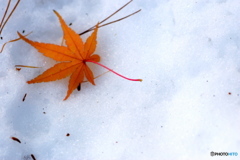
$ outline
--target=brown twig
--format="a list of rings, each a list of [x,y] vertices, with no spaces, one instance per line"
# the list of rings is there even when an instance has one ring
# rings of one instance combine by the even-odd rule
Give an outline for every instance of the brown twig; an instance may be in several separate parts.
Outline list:
[[[26,92],[22,100],[23,101],[25,101],[25,99],[27,95],[27,94]]]
[[[11,137],[11,139],[18,142],[18,143],[22,143],[21,142],[18,138],[14,137]]]
[[[8,3],[8,4],[5,11],[4,15],[0,24],[0,30],[1,28],[6,15],[11,2],[11,0],[9,0]],[[1,35],[1,31],[0,33]]]
[[[14,39],[7,42],[3,44],[2,48],[1,48],[0,52],[1,54],[6,44],[9,43],[17,41],[21,39],[22,38],[16,38],[18,39]],[[25,37],[31,34],[33,32],[28,33],[28,34],[23,37]]]
[[[8,11],[11,1],[12,0],[9,0],[8,4],[3,17],[0,25],[0,35],[4,27],[13,13],[18,5],[20,1],[20,0],[17,1],[17,2],[10,13],[5,21],[4,20]]]
[[[116,20],[112,21],[108,23],[103,24],[98,26],[98,28],[100,28],[107,25],[120,21],[129,17],[141,11],[141,9],[139,9],[139,10],[132,13],[126,16]],[[130,1],[121,7],[109,16],[103,20],[98,23],[99,24],[100,24],[106,21],[114,15],[124,8],[130,3],[134,0],[130,0]],[[79,34],[80,35],[82,35],[86,33],[95,29],[96,25],[93,26],[85,31]]]
[[[41,68],[39,67],[33,66],[21,65],[15,65],[15,67],[20,67],[33,68]]]

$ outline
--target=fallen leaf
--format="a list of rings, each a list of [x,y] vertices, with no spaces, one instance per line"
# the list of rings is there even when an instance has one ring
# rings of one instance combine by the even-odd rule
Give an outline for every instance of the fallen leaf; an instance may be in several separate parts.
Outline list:
[[[65,101],[75,89],[82,83],[85,78],[91,83],[95,86],[93,73],[87,65],[86,62],[91,62],[99,65],[109,70],[118,75],[119,74],[106,67],[99,63],[100,59],[100,56],[96,54],[93,54],[96,48],[97,40],[96,42],[98,27],[98,23],[93,32],[87,39],[84,44],[81,37],[66,24],[58,12],[54,11],[59,19],[64,35],[63,37],[65,41],[67,46],[61,46],[53,44],[36,42],[30,40],[25,37],[18,32],[20,38],[34,47],[40,52],[46,56],[60,62],[58,63],[35,78],[27,82],[28,84],[35,83],[47,82],[62,79],[68,76],[70,76],[69,84],[67,93],[64,99]],[[120,76],[129,80],[137,81],[141,81],[141,79],[130,79],[120,75]]]
[[[64,34],[64,38],[66,42],[67,47],[63,46],[59,46],[54,44],[41,43],[32,41],[28,39],[23,36],[18,32],[19,37],[34,47],[40,52],[46,56],[51,58],[57,61],[62,61],[59,63],[47,70],[42,74],[31,80],[27,82],[27,84],[53,81],[61,79],[71,75],[68,88],[67,94],[64,99],[65,101],[83,80],[85,76],[89,82],[95,85],[94,81],[94,77],[92,72],[86,64],[86,60],[92,60],[98,62],[100,61],[100,56],[96,55],[97,54],[92,55],[95,50],[97,41],[96,41],[98,26],[94,31],[90,37],[89,36],[87,40],[84,44],[79,35],[70,28],[66,24],[62,18],[58,13],[59,12],[54,11],[58,18],[61,24]]]

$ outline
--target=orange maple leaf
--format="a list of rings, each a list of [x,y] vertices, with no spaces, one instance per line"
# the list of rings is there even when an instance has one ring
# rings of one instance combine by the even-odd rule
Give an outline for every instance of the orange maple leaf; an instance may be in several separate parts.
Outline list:
[[[98,28],[98,24],[91,35],[87,39],[85,43],[83,43],[79,35],[69,27],[66,24],[58,12],[54,11],[59,19],[64,34],[64,38],[67,46],[61,46],[53,44],[35,42],[28,39],[22,35],[18,32],[20,38],[34,47],[45,56],[49,57],[57,61],[61,61],[61,63],[58,63],[35,78],[27,82],[27,84],[53,81],[65,78],[65,77],[70,76],[67,94],[63,100],[66,100],[77,86],[82,83],[85,77],[91,83],[95,86],[93,73],[87,65],[86,62],[92,62],[97,64],[119,75],[119,74],[115,72],[103,65],[98,63],[100,60],[100,56],[96,54],[93,54],[96,48],[97,40],[96,42]],[[130,79],[120,75],[122,77],[130,80],[137,81],[141,81],[141,79]]]

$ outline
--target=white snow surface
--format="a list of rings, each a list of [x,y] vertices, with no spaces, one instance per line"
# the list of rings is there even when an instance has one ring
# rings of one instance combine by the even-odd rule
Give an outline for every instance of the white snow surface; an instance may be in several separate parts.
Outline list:
[[[239,156],[219,156],[211,157],[209,152],[236,152],[240,154],[240,42],[240,0],[135,0],[110,20],[114,20],[142,8],[140,13],[122,21],[99,29],[97,49],[94,53],[101,55],[101,63],[130,78],[142,78],[144,82],[130,82],[111,73],[105,74],[95,80],[96,86],[86,83],[82,84],[81,91],[75,90],[67,100],[62,101],[66,94],[69,78],[46,83],[28,84],[25,82],[30,80],[58,62],[44,56],[31,46],[22,40],[8,44],[0,55],[1,66],[0,73],[0,160],[31,160],[31,153],[38,160],[164,160],[178,160],[239,159]],[[33,32],[28,38],[35,41],[57,44],[61,44],[63,34],[58,19],[54,13],[53,9],[58,11],[68,25],[72,23],[71,28],[79,33],[89,28],[105,18],[127,2],[122,0],[109,1],[105,0],[22,0],[3,30],[1,35],[0,46],[10,40],[18,37],[17,31],[26,33]],[[105,73],[105,69],[94,64],[89,64],[95,76]],[[8,0],[2,0],[0,4],[0,19],[4,13]],[[18,72],[14,65],[24,65],[37,66],[42,68],[23,68]],[[21,142],[12,141],[11,137],[17,137]],[[84,42],[90,33],[82,35]],[[25,101],[21,101],[26,92],[27,94]],[[12,8],[16,0],[11,3]]]

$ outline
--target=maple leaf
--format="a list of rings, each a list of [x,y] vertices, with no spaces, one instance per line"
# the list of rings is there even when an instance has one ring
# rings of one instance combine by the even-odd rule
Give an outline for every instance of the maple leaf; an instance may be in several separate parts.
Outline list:
[[[96,54],[92,55],[95,50],[97,41],[96,40],[98,25],[90,37],[89,36],[87,40],[84,44],[78,34],[73,31],[70,27],[68,27],[60,15],[55,11],[54,12],[58,17],[61,24],[64,34],[64,38],[66,42],[67,47],[63,46],[59,46],[54,44],[50,44],[35,42],[28,39],[23,36],[19,33],[20,38],[34,47],[40,52],[46,56],[51,58],[57,61],[63,61],[57,64],[51,68],[47,70],[40,75],[33,79],[27,82],[27,84],[53,81],[61,79],[71,75],[69,83],[67,95],[64,99],[65,101],[83,80],[85,76],[88,81],[95,85],[94,81],[94,77],[92,72],[86,64],[86,60],[92,60],[98,62],[100,61],[100,57]]]
[[[65,78],[65,77],[70,76],[69,84],[67,93],[64,99],[65,101],[75,89],[82,83],[85,77],[91,83],[95,86],[93,73],[87,65],[86,62],[90,62],[95,63],[119,75],[119,74],[106,67],[99,63],[100,59],[100,56],[96,54],[93,54],[96,48],[97,40],[96,42],[98,27],[98,23],[93,32],[87,39],[84,44],[82,40],[78,34],[69,27],[66,24],[58,12],[54,11],[57,16],[58,17],[64,34],[63,38],[65,39],[67,47],[53,44],[36,42],[28,39],[22,35],[18,32],[20,38],[34,47],[40,52],[46,56],[60,62],[58,63],[35,78],[27,82],[27,84],[53,81]],[[141,79],[130,79],[120,75],[122,77],[130,80],[137,81],[141,81]]]

